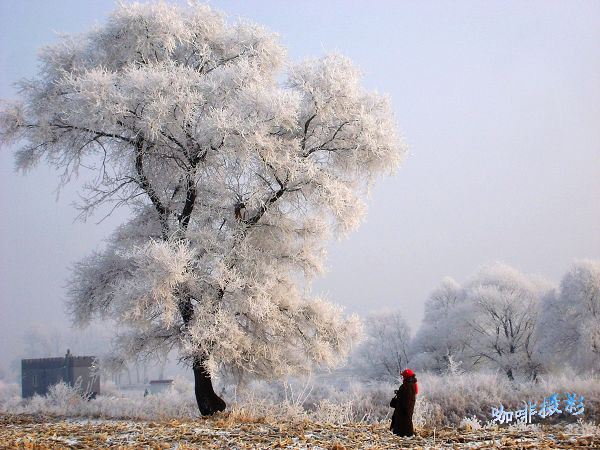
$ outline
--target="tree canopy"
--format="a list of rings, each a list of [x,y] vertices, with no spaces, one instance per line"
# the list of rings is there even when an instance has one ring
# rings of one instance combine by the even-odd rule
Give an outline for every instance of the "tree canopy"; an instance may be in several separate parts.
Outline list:
[[[364,214],[364,194],[377,177],[397,168],[405,151],[387,98],[361,88],[361,74],[344,56],[334,55],[289,65],[275,34],[248,22],[231,23],[202,3],[188,7],[135,3],[119,5],[105,24],[84,34],[65,37],[41,50],[39,75],[20,82],[20,95],[16,102],[4,103],[0,117],[1,144],[17,146],[17,167],[24,171],[43,161],[61,171],[63,184],[80,172],[88,175],[78,208],[84,219],[100,208],[128,207],[132,218],[115,231],[105,248],[76,264],[69,288],[69,307],[75,322],[86,323],[98,317],[114,319],[119,325],[118,349],[123,357],[178,350],[183,358],[213,374],[220,366],[261,376],[280,376],[309,370],[314,365],[337,365],[361,330],[356,316],[344,317],[341,308],[311,295],[302,283],[323,272],[326,239],[332,232],[342,236],[356,228]]]

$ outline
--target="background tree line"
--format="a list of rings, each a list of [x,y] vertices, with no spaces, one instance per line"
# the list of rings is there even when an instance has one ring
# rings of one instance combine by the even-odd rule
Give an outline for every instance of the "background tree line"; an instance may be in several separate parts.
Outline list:
[[[414,335],[400,310],[372,313],[365,320],[366,339],[353,355],[352,368],[364,376],[379,379],[396,379],[403,368],[410,366],[418,370],[438,373],[464,371],[494,370],[503,373],[511,380],[518,378],[535,380],[540,374],[555,372],[568,367],[578,373],[594,373],[600,369],[600,261],[583,260],[573,263],[558,286],[537,275],[525,274],[505,264],[497,263],[482,267],[462,285],[447,276],[426,300],[423,321]]]

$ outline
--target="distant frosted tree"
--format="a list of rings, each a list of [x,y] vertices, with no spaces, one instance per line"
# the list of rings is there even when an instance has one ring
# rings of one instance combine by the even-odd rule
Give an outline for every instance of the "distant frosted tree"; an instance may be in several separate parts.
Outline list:
[[[409,360],[409,353],[411,337],[410,329],[400,311],[383,311],[370,313],[364,320],[365,332],[365,339],[357,349],[356,353],[353,357],[353,365],[359,370],[361,375],[370,378],[380,379],[397,380],[401,371],[407,367]]]
[[[496,263],[482,268],[464,287],[465,300],[461,307],[460,313],[465,319],[468,336],[467,350],[474,359],[475,364],[480,363],[486,366],[502,370],[509,379],[514,379],[515,375],[522,374],[535,378],[541,367],[541,362],[536,357],[537,336],[536,329],[541,298],[553,287],[549,283],[538,276],[525,275],[504,264]]]
[[[578,371],[600,371],[600,261],[583,260],[575,262],[563,278],[560,285],[560,290],[551,292],[545,299],[540,320],[539,334],[543,353],[547,359],[562,367],[568,364]]]
[[[82,35],[68,37],[42,50],[40,74],[20,83],[20,101],[3,106],[0,121],[1,143],[21,145],[16,154],[17,168],[26,171],[42,161],[62,171],[62,184],[79,172],[89,175],[79,212],[84,219],[98,208],[127,206],[133,218],[115,232],[105,248],[77,264],[70,286],[70,310],[76,322],[84,324],[97,317],[114,319],[121,328],[117,343],[121,355],[150,355],[175,349],[193,366],[198,405],[202,415],[225,409],[225,403],[213,391],[211,376],[222,366],[258,376],[278,376],[307,371],[314,365],[333,366],[343,358],[360,325],[356,317],[344,318],[341,309],[318,298],[305,298],[297,283],[303,277],[310,279],[322,271],[325,241],[331,230],[343,235],[356,228],[364,214],[362,195],[377,177],[398,167],[403,152],[388,99],[361,89],[359,72],[346,58],[335,55],[290,66],[286,77],[281,74],[285,54],[274,35],[251,23],[230,24],[203,4],[184,8],[163,4],[120,4],[106,24]]]
[[[447,371],[450,365],[460,362],[465,362],[466,356],[464,352],[467,342],[464,319],[461,313],[457,313],[458,307],[464,299],[460,286],[454,279],[447,277],[442,280],[441,285],[433,291],[425,303],[423,320],[414,340],[411,351],[414,355],[413,364],[418,368],[430,370],[440,373]]]

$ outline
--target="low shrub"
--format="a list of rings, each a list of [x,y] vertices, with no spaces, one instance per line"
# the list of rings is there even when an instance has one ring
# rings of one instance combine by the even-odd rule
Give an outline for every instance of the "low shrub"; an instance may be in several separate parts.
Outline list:
[[[424,373],[419,375],[419,390],[414,417],[415,425],[432,427],[449,426],[461,426],[475,429],[491,421],[491,407],[504,406],[505,410],[521,409],[524,402],[540,403],[542,397],[558,393],[563,400],[567,391],[583,396],[584,413],[576,417],[565,412],[545,418],[533,416],[533,422],[543,424],[566,422],[580,424],[600,419],[600,382],[596,376],[549,376],[536,382],[511,382],[501,375],[481,373],[438,375]],[[311,421],[334,424],[357,422],[376,423],[389,420],[392,410],[388,404],[398,386],[384,382],[367,382],[346,378],[342,380],[330,376],[309,380],[290,380],[285,383],[252,382],[243,387],[225,386],[221,391],[233,416],[247,420],[280,421]],[[179,378],[170,391],[144,397],[141,392],[134,395],[120,391],[110,386],[94,399],[88,400],[81,397],[75,389],[63,383],[54,386],[46,396],[21,399],[18,385],[0,382],[0,411],[12,413],[39,413],[73,417],[158,420],[176,418],[197,418],[198,414],[192,383]]]

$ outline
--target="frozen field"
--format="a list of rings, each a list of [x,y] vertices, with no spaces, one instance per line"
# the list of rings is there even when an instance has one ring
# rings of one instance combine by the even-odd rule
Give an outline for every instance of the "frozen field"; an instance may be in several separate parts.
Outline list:
[[[261,420],[253,420],[227,414],[208,419],[159,421],[106,420],[98,419],[89,420],[56,418],[50,418],[37,415],[20,415],[2,414],[0,418],[0,446],[7,448],[136,448],[142,446],[152,448],[224,448],[228,449],[261,448],[323,449],[426,448],[600,448],[600,435],[597,428],[549,426],[525,428],[521,430],[515,428],[470,430],[453,428],[417,428],[419,436],[411,439],[402,439],[391,434],[384,425],[355,424],[329,425],[310,422],[269,423]]]

